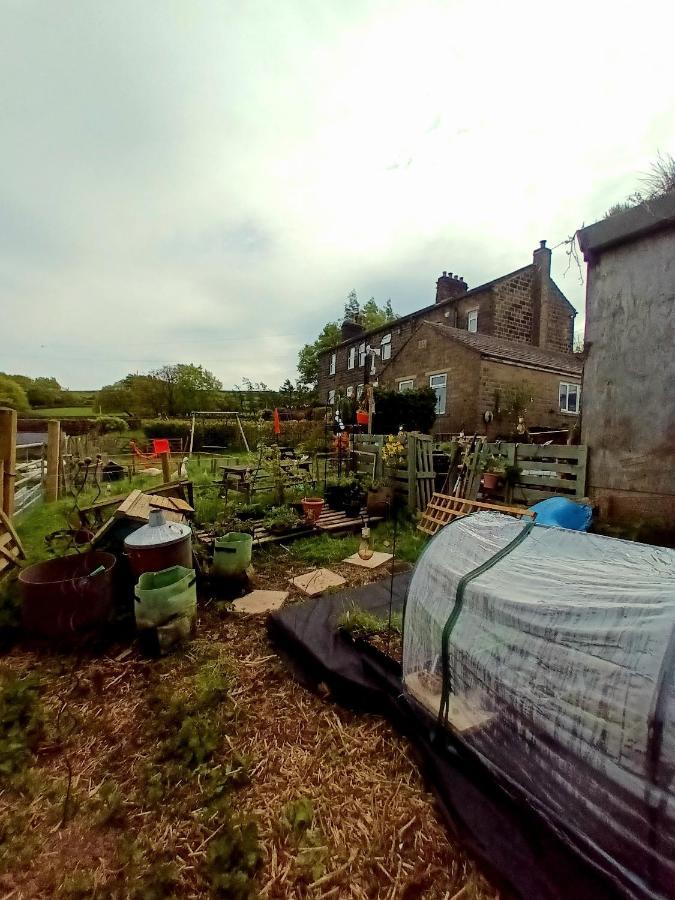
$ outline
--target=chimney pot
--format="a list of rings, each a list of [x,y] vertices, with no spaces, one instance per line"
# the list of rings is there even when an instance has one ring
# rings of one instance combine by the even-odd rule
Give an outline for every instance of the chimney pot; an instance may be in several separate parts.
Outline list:
[[[447,273],[444,269],[443,274],[444,278],[447,274]]]
[[[544,239],[545,240],[540,240],[540,248],[543,249],[546,247],[546,240]]]

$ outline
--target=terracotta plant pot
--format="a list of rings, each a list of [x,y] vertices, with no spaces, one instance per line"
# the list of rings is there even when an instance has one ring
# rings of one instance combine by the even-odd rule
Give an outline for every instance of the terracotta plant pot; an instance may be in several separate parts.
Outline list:
[[[484,472],[482,478],[483,488],[488,491],[496,490],[500,485],[502,478],[501,474],[490,472]]]
[[[307,521],[314,524],[319,518],[322,512],[324,504],[323,498],[313,497],[308,498],[303,498],[301,502],[304,514]]]

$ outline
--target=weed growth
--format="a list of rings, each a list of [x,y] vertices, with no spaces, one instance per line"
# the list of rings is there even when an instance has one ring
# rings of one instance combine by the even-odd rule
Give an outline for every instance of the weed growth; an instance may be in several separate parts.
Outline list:
[[[39,700],[40,685],[37,677],[31,674],[20,676],[15,673],[6,671],[0,675],[0,777],[10,776],[22,769],[27,761],[38,745],[44,733],[44,716]]]

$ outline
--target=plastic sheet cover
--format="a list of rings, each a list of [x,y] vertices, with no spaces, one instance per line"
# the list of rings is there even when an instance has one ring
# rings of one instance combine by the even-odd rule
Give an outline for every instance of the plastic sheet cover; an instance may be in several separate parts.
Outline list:
[[[631,897],[675,897],[675,551],[536,524],[513,549],[466,584],[462,600],[456,605],[459,580],[509,546],[528,524],[498,513],[483,512],[459,519],[442,529],[430,542],[416,566],[407,596],[404,624],[403,673],[406,690],[432,717],[438,717],[444,683],[450,693],[442,724],[456,732],[506,789],[519,795]]]

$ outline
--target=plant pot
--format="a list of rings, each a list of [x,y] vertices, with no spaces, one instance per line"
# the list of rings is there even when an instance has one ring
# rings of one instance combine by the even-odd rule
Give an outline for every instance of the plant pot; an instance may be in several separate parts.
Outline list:
[[[391,505],[392,491],[390,487],[384,487],[376,490],[368,490],[366,504],[369,516],[387,516]]]
[[[214,554],[212,571],[215,575],[229,577],[243,574],[251,563],[252,549],[252,537],[249,533],[241,532],[230,532],[216,539],[214,543]]]
[[[482,478],[483,488],[487,491],[493,491],[498,489],[502,480],[502,474],[491,472],[484,472]]]
[[[323,498],[314,497],[302,498],[302,507],[305,518],[309,523],[315,523],[319,518],[323,510],[324,502]]]
[[[363,410],[358,410],[356,413],[356,423],[362,426],[368,426],[368,412]]]
[[[361,495],[350,495],[345,499],[344,510],[347,516],[352,517],[358,516],[362,507],[362,499]]]

